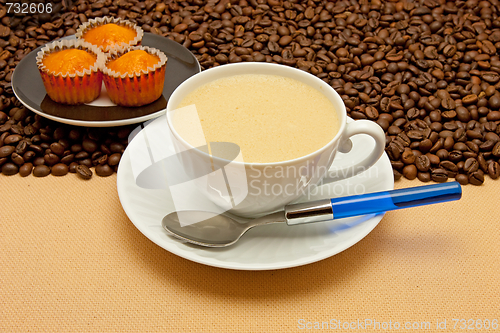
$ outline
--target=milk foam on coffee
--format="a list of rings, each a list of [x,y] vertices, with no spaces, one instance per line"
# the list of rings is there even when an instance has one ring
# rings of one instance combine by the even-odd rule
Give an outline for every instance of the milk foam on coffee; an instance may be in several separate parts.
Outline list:
[[[177,107],[179,108],[195,104],[206,142],[230,142],[239,145],[245,162],[254,163],[267,163],[285,161],[305,156],[321,148],[334,138],[340,127],[334,106],[320,91],[295,79],[273,75],[243,74],[219,79],[199,87],[186,96]],[[192,125],[192,119],[184,119],[181,113],[176,113],[172,119],[174,128],[188,143],[193,144],[189,129]]]

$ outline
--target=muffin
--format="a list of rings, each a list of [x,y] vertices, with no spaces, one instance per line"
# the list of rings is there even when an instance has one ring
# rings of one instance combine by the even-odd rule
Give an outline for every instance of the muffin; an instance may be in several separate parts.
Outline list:
[[[98,48],[90,44],[80,40],[61,40],[46,45],[37,53],[36,62],[44,85],[48,96],[55,102],[72,105],[88,103],[96,99],[100,94],[102,83],[102,73],[100,69],[104,59],[104,54],[98,50]]]
[[[162,95],[165,77],[165,73],[167,58],[165,54],[159,50],[144,46],[131,47],[113,51],[106,55],[103,68],[103,78],[109,97],[115,104],[123,106],[134,107],[145,105],[154,102]]]
[[[76,33],[76,37],[97,46],[102,52],[108,52],[113,49],[135,46],[141,43],[143,35],[143,30],[139,27],[129,21],[118,18],[106,17],[89,20],[79,27]]]

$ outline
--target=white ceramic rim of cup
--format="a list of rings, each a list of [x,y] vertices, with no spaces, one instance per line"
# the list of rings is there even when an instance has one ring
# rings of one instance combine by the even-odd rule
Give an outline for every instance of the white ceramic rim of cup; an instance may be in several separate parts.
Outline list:
[[[309,73],[302,70],[284,65],[271,63],[251,62],[246,63],[235,63],[222,65],[205,70],[192,76],[180,84],[171,95],[167,103],[166,114],[168,126],[176,139],[186,146],[212,158],[223,161],[251,166],[276,166],[290,164],[304,161],[309,159],[313,156],[323,152],[335,143],[342,135],[347,123],[347,113],[344,102],[338,93],[328,84],[324,81]],[[202,151],[197,149],[190,144],[179,135],[171,122],[170,111],[176,110],[173,105],[177,106],[186,95],[206,83],[214,81],[220,78],[233,76],[243,74],[262,74],[283,76],[299,80],[321,92],[334,104],[340,125],[338,132],[327,144],[313,152],[298,158],[284,161],[259,163],[261,162],[230,161],[216,156],[212,156]],[[337,111],[337,104],[341,107]],[[260,68],[258,71],[254,68]]]

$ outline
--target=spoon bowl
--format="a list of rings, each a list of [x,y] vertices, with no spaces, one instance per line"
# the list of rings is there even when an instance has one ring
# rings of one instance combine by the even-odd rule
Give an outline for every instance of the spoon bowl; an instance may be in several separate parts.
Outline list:
[[[183,211],[180,219],[178,212],[173,212],[165,216],[162,220],[162,226],[170,235],[190,243],[208,247],[224,247],[232,245],[238,241],[248,230],[256,226],[273,223],[285,223],[284,212],[276,213],[255,219],[249,219],[233,216],[229,214],[218,214],[200,211]]]

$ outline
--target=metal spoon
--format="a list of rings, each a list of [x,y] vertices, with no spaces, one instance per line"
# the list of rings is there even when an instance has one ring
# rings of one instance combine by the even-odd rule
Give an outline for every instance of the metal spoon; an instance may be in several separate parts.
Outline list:
[[[294,204],[285,206],[283,211],[278,212],[254,219],[250,219],[234,216],[227,213],[217,215],[213,213],[197,211],[183,211],[180,220],[178,212],[170,213],[163,218],[162,225],[168,234],[190,243],[208,247],[226,247],[235,243],[250,229],[254,227],[274,223],[285,223],[290,226],[300,224],[324,221],[361,215],[377,213],[405,208],[456,200],[461,199],[461,185],[457,182],[451,182],[403,189],[357,195],[331,199],[325,199],[313,202]],[[189,223],[189,219],[202,222]]]

